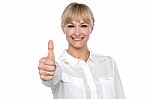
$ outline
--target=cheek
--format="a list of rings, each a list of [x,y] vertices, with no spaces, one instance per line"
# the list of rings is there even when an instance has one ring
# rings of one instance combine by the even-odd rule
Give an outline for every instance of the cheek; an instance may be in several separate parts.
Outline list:
[[[71,33],[69,32],[65,32],[66,38],[68,41],[70,39]]]
[[[89,29],[82,29],[82,33],[85,35],[90,35],[91,33],[91,28],[87,28]]]
[[[88,39],[91,33],[90,31],[87,31],[83,33]]]
[[[89,39],[90,35],[89,33],[86,37],[87,41]]]
[[[67,31],[65,32],[66,36],[70,36],[73,35],[74,32],[72,31]]]
[[[86,35],[86,36],[87,41],[90,37],[91,33],[89,30]]]

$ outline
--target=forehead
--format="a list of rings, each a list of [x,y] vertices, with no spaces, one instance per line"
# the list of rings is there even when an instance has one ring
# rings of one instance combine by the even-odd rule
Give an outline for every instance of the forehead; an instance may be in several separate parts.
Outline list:
[[[86,22],[82,19],[78,20],[73,20],[68,23],[69,24],[81,24],[88,23]]]

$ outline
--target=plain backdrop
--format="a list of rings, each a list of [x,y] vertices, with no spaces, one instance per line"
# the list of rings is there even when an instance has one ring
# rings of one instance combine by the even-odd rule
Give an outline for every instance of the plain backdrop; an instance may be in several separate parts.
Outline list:
[[[67,48],[67,43],[64,35],[60,27],[60,18],[62,13],[64,9],[69,3],[74,2],[82,2],[88,5],[92,10],[96,20],[94,29],[91,35],[90,39],[88,43],[90,49],[97,53],[113,57],[116,61],[124,89],[125,94],[127,99],[150,99],[150,76],[150,34],[150,3],[145,0],[0,0],[0,99],[53,99],[51,89],[44,86],[39,78],[38,68],[39,58],[47,56],[48,51],[47,44],[50,39],[54,41],[55,51],[55,57],[58,58],[63,50]]]

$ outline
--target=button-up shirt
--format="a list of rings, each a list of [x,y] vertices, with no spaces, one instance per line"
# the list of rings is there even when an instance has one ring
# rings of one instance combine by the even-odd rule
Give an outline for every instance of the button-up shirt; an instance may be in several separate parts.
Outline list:
[[[65,49],[64,52],[56,63],[56,67],[55,76],[53,80],[43,81],[43,84],[49,87],[51,87],[54,98],[55,99],[125,99],[125,98],[122,86],[115,62],[111,57],[107,56],[99,55],[100,54],[95,54],[90,51],[90,55],[87,61],[86,62],[83,60],[75,58],[68,53],[67,52]]]

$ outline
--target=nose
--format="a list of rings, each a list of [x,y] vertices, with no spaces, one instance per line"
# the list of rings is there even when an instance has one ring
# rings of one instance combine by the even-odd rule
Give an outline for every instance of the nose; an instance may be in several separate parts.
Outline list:
[[[75,31],[75,35],[78,36],[81,34],[81,30],[79,26],[76,26]]]

